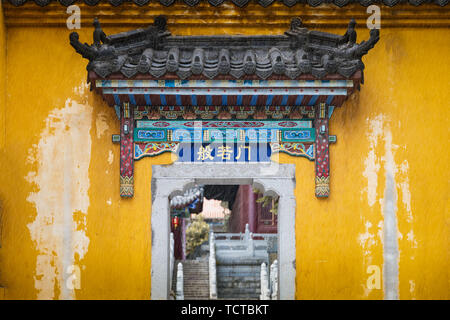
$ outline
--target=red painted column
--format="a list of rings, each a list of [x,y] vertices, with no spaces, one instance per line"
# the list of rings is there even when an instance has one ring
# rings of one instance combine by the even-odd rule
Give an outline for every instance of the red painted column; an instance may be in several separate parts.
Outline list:
[[[134,126],[133,115],[134,111],[132,106],[125,102],[121,107],[121,116],[120,121],[121,125],[120,154],[120,197],[133,197],[134,191],[134,166],[133,143],[133,132]]]
[[[249,231],[253,233],[257,233],[257,202],[256,204],[257,194],[253,193],[253,189],[252,185],[243,185],[239,187],[244,189],[242,190],[244,191],[247,204],[248,217]],[[244,225],[244,232],[245,230],[245,223]]]
[[[316,108],[314,124],[316,133],[315,148],[315,193],[316,197],[328,197],[330,192],[329,183],[330,185],[329,154],[329,144],[328,111],[325,103],[321,103]]]

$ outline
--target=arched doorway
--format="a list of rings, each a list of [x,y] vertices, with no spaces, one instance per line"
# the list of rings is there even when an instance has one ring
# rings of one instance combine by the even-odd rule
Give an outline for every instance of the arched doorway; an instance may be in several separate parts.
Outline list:
[[[296,275],[295,266],[295,199],[294,195],[295,179],[295,165],[274,163],[266,164],[177,164],[167,166],[154,165],[152,181],[152,215],[151,220],[152,240],[151,299],[168,299],[170,290],[170,267],[169,263],[170,241],[170,224],[169,197],[177,194],[181,194],[187,189],[197,184],[218,184],[252,185],[260,190],[264,190],[265,195],[279,195],[278,214],[278,223],[279,299],[295,299],[295,279]]]

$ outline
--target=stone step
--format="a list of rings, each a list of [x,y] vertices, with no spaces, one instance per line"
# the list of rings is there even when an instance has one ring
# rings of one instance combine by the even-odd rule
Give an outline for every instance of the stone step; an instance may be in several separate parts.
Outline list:
[[[201,292],[205,292],[209,293],[209,287],[202,287],[204,288],[196,287],[184,287],[184,291],[187,292],[194,292],[192,293]]]
[[[209,279],[207,278],[199,279],[195,278],[191,279],[188,278],[187,280],[185,277],[184,282],[185,284],[192,283],[201,283],[205,284],[209,283]]]
[[[218,299],[223,300],[259,300],[259,295],[246,295],[232,294],[230,295],[218,295]]]
[[[208,268],[208,264],[204,265],[190,264],[183,264],[183,267],[186,267],[192,269],[206,269]]]
[[[205,288],[209,290],[209,284],[202,284],[194,285],[192,284],[184,283],[184,289],[188,289],[193,288],[200,289]]]
[[[219,289],[230,289],[238,291],[242,289],[246,289],[247,288],[251,289],[255,289],[259,290],[261,286],[255,283],[253,284],[247,284],[243,283],[239,284],[234,284],[230,285],[226,283],[220,283],[222,284],[218,284],[217,287]]]
[[[183,263],[183,274],[184,282],[183,286],[184,292],[184,299],[187,300],[191,299],[194,300],[205,300],[209,299],[209,268],[208,261],[185,260],[185,261],[176,261],[174,271],[174,280],[172,283],[172,287],[175,292],[176,290],[176,267],[179,262]]]
[[[184,276],[188,277],[190,276],[194,277],[201,278],[205,276],[209,276],[209,273],[205,273],[207,272],[203,273],[184,273]]]
[[[184,286],[185,290],[187,288],[208,288],[209,290],[209,285],[207,284],[192,285],[188,284],[185,283]]]
[[[184,276],[195,276],[199,278],[206,276],[209,276],[209,272],[193,272],[195,273],[184,272]]]
[[[259,300],[259,296],[257,299],[256,297],[252,298],[246,297],[220,297],[219,299],[219,297],[215,300]]]
[[[200,278],[203,276],[207,276],[210,274],[206,272],[204,273],[184,273],[184,276],[196,276]]]
[[[254,268],[234,267],[236,268],[225,268],[227,269],[222,268],[218,268],[217,271],[217,275],[220,276],[251,276],[260,277],[260,267],[256,268],[255,268]]]
[[[185,269],[189,272],[198,271],[204,271],[206,272],[210,269],[208,268],[196,268],[188,266],[184,266],[183,269],[184,271]]]
[[[260,284],[260,280],[258,279],[255,279],[251,280],[236,280],[230,281],[232,280],[226,281],[221,280],[217,281],[217,284],[222,284],[237,285],[242,284],[247,285]]]
[[[226,278],[218,277],[217,282],[220,283],[244,283],[248,282],[251,283],[255,282],[259,283],[260,281],[260,279],[255,277],[228,277]]]
[[[188,266],[187,266],[183,268],[183,272],[185,269],[187,273],[200,272],[208,272],[209,269],[208,268],[204,269],[195,268],[191,268]]]
[[[251,279],[253,280],[260,279],[260,275],[259,274],[245,273],[225,274],[223,273],[218,273],[216,274],[218,279],[222,279],[225,281],[230,281],[240,279]]]

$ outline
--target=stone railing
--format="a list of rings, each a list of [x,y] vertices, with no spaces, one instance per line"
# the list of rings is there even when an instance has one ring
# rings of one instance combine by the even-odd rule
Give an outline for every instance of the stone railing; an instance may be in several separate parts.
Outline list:
[[[268,276],[267,267],[265,263],[261,263],[261,271],[260,275],[261,287],[260,285],[261,291],[260,300],[278,300],[278,263],[276,259],[270,267],[270,276]]]
[[[261,238],[265,240],[269,240],[275,238],[279,237],[278,236],[277,234],[265,233],[252,233],[252,238],[255,239]]]
[[[216,240],[243,240],[244,234],[240,233],[218,233],[220,234],[215,234],[214,236]]]
[[[269,240],[275,238],[277,238],[278,234],[262,233],[253,233],[249,231],[249,226],[250,225],[246,224],[245,229],[245,233],[218,233],[214,234],[215,240],[248,240],[251,238],[255,240],[258,239],[262,238],[264,240]]]
[[[183,266],[181,262],[177,264],[177,273],[176,292],[176,300],[184,300],[184,287],[183,270]]]
[[[278,262],[276,259],[272,264],[270,268],[270,283],[271,299],[273,300],[277,300],[278,298]]]
[[[173,277],[174,264],[175,260],[174,253],[174,236],[172,232],[170,234],[170,249],[169,264],[170,268],[169,277],[170,282],[169,280],[170,285],[172,285]]]
[[[260,275],[261,283],[261,287],[260,285],[261,291],[260,300],[270,300],[270,293],[268,277],[267,271],[267,267],[265,263],[262,263],[261,266],[261,271]]]
[[[236,255],[252,257],[259,256],[266,256],[270,251],[269,249],[274,246],[268,246],[277,241],[277,234],[253,234],[249,231],[248,224],[246,224],[245,233],[215,233],[213,236],[215,241],[216,255],[216,261],[221,261],[221,258],[231,255]],[[266,263],[268,263],[267,259]]]
[[[247,223],[244,235],[241,233],[214,234],[213,237],[215,241],[216,262],[222,263],[226,260],[233,259],[258,258],[266,260],[258,262],[258,265],[263,262],[268,263],[268,241],[263,239],[261,240],[255,240],[251,232],[250,232]]]
[[[210,246],[209,263],[209,285],[210,299],[217,299],[217,279],[216,264],[215,243],[215,239],[214,234],[215,233],[211,232],[209,242]]]

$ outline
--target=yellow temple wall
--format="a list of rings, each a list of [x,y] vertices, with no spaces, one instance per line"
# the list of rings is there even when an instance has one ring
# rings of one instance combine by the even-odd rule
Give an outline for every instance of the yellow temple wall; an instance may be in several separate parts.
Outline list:
[[[4,29],[0,12],[0,100],[1,104],[0,195],[0,281],[6,299],[150,299],[151,282],[151,165],[171,163],[169,153],[135,162],[135,197],[122,200],[119,195],[119,146],[112,144],[110,135],[120,133],[115,111],[86,85],[86,62],[69,45],[68,36],[71,31],[63,27],[42,26],[38,28],[9,22]],[[381,271],[381,288],[368,288],[372,266],[384,269],[383,229],[385,208],[393,210],[397,219],[399,255],[399,299],[449,299],[449,177],[448,126],[450,91],[449,28],[382,28],[379,42],[365,57],[365,85],[340,108],[335,111],[330,123],[330,134],[337,135],[337,143],[330,146],[331,194],[327,200],[314,197],[314,162],[281,154],[279,162],[296,164],[296,299],[383,299],[385,295]],[[238,28],[182,27],[169,25],[172,34],[203,34],[237,32]],[[241,33],[282,33],[288,26],[290,17],[298,15],[303,7],[296,6],[285,15],[286,24],[268,28],[246,28],[242,20]],[[78,30],[82,42],[92,42],[91,26]],[[358,30],[358,42],[369,38],[363,23]],[[105,26],[107,35],[131,28],[127,27]],[[254,13],[272,12],[270,7],[250,6]],[[167,16],[181,8],[175,6],[164,9]],[[325,30],[343,34],[344,27]],[[6,65],[3,42],[6,32]],[[185,6],[183,10],[196,10]]]
[[[6,35],[4,22],[3,11],[2,3],[0,1],[0,152],[2,154],[4,145],[5,138],[4,133],[5,123],[6,99],[6,49]],[[1,249],[1,241],[2,237],[1,228],[1,218],[3,214],[2,207],[1,198],[0,200],[0,251]],[[0,300],[4,298],[5,292],[5,288],[0,284]]]
[[[0,129],[0,149],[2,149],[4,145],[5,139],[5,134],[4,125],[6,105],[6,31],[4,22],[3,9],[1,1],[0,4]]]

